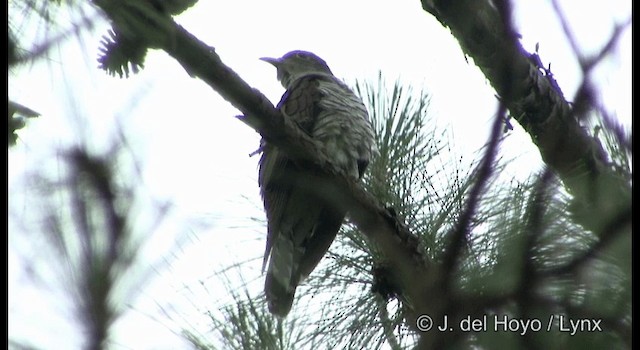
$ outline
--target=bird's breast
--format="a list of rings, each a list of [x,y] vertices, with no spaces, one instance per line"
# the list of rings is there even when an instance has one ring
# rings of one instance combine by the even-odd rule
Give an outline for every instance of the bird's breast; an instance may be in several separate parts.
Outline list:
[[[313,137],[321,142],[327,154],[338,168],[343,170],[346,174],[356,179],[359,177],[358,166],[358,161],[369,161],[374,151],[374,136],[366,108],[359,97],[352,92],[346,85],[337,81],[320,81],[318,87],[322,96],[319,102],[320,111],[316,119],[313,130]]]

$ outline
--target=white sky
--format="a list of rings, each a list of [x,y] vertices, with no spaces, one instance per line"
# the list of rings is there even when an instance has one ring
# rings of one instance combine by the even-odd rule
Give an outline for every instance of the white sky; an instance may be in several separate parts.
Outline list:
[[[106,32],[103,24],[93,34],[86,36],[82,46],[74,39],[51,54],[48,62],[40,62],[11,75],[9,97],[43,114],[28,124],[17,146],[9,150],[9,295],[10,335],[29,338],[33,343],[46,349],[80,345],[60,289],[35,285],[24,270],[27,260],[38,258],[33,232],[26,234],[22,225],[31,225],[30,206],[36,191],[24,186],[24,175],[41,169],[56,169],[55,155],[58,147],[71,144],[82,135],[97,149],[109,144],[116,119],[124,129],[143,168],[144,188],[154,199],[173,201],[175,210],[160,231],[155,234],[148,252],[173,250],[171,237],[186,232],[192,244],[182,244],[176,258],[140,297],[130,302],[136,306],[121,322],[117,349],[172,349],[181,343],[170,331],[176,327],[157,313],[158,305],[186,317],[221,303],[196,287],[185,294],[182,285],[196,286],[200,279],[215,284],[213,273],[225,265],[262,255],[264,229],[247,218],[262,217],[257,184],[257,157],[247,157],[258,145],[258,135],[233,117],[239,113],[202,82],[188,77],[182,67],[162,52],[150,52],[143,72],[126,80],[110,77],[95,67],[99,37]],[[276,103],[283,91],[271,66],[257,59],[264,56],[278,57],[293,49],[309,50],[324,58],[336,75],[351,83],[356,79],[374,81],[380,69],[389,82],[399,77],[403,83],[426,88],[432,95],[432,116],[453,137],[452,146],[468,159],[485,141],[496,106],[494,93],[477,67],[466,61],[456,41],[433,17],[422,10],[418,0],[384,1],[258,1],[203,1],[177,19],[180,24],[216,50],[226,64]],[[574,94],[582,76],[548,1],[516,1],[515,18],[525,49],[532,52],[537,42],[543,63],[551,63],[551,69],[568,99]],[[596,52],[608,38],[615,25],[631,16],[631,1],[564,1],[560,1],[581,47],[588,53]],[[614,55],[606,59],[593,76],[604,105],[626,126],[631,126],[631,28],[622,36]],[[502,147],[505,156],[519,158],[508,170],[521,178],[540,169],[539,157],[528,136],[517,126]],[[246,276],[258,276],[260,263],[257,259]],[[154,328],[154,337],[136,336]],[[200,221],[212,226],[202,230]]]

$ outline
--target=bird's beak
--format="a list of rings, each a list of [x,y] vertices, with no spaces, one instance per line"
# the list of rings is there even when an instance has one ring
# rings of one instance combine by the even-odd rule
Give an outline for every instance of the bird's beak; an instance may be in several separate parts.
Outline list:
[[[267,57],[263,57],[259,59],[262,60],[271,64],[277,67],[281,63],[280,59]]]

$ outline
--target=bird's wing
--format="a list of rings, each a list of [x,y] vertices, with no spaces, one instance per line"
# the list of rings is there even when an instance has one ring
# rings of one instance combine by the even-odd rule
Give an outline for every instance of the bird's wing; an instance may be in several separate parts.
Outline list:
[[[263,271],[264,271],[274,243],[280,233],[285,211],[291,196],[296,173],[300,168],[275,147],[267,143],[264,148],[259,167],[259,183],[263,200],[268,223],[268,230],[266,247],[263,260]],[[316,84],[311,77],[301,79],[290,89],[285,92],[277,106],[286,116],[297,123],[301,129],[310,134],[312,130],[315,118],[318,112],[318,101],[321,97]]]
[[[317,265],[326,252],[341,226],[345,213],[330,206],[311,184],[302,182],[301,172],[309,171],[301,164],[296,164],[276,148],[267,144],[260,162],[259,180],[268,222],[267,244],[263,264],[263,269],[269,260],[265,287],[270,309],[273,313],[284,316],[290,309],[296,288],[301,278],[305,278]],[[321,77],[310,76],[299,79],[285,94],[278,105],[283,114],[296,122],[302,129],[311,134],[316,118],[321,113],[319,101],[323,97],[318,87],[318,81]]]
[[[261,194],[267,219],[267,237],[262,269],[264,271],[273,246],[274,240],[278,238],[279,229],[283,214],[291,189],[283,179],[286,179],[287,169],[293,166],[288,158],[280,153],[278,149],[266,143],[263,148],[263,153],[260,161],[258,182],[261,188]]]

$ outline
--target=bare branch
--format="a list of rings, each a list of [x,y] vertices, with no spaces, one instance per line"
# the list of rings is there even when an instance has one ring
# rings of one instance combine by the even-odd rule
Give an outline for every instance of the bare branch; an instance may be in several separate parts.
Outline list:
[[[494,167],[494,162],[497,152],[497,147],[500,140],[501,127],[503,124],[503,118],[506,111],[501,103],[498,113],[495,118],[490,139],[476,177],[476,181],[471,190],[468,198],[466,202],[466,207],[452,231],[450,241],[446,251],[443,264],[444,268],[444,275],[448,280],[446,289],[451,291],[451,284],[458,261],[467,238],[470,223],[475,213],[483,192],[492,175]]]

